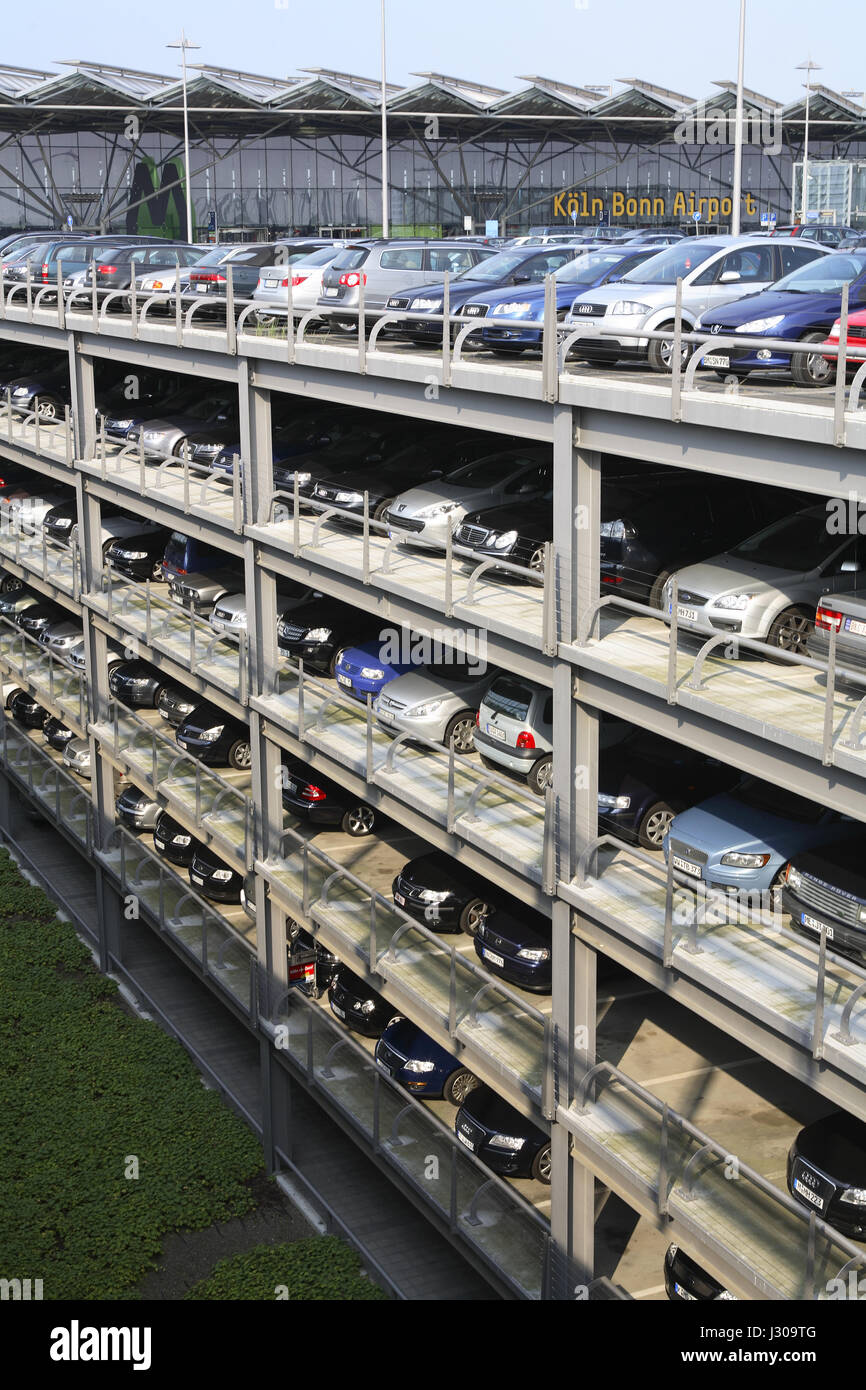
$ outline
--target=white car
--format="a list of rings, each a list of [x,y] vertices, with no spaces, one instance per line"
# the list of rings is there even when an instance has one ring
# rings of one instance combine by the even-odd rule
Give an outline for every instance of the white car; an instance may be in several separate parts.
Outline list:
[[[548,487],[551,474],[549,451],[545,446],[530,445],[484,456],[450,473],[410,489],[396,497],[385,516],[391,535],[407,542],[445,547],[449,531],[453,533],[468,513],[514,501],[519,497],[534,498]]]
[[[258,284],[252,298],[263,305],[273,306],[288,311],[289,280],[291,278],[293,317],[297,317],[315,307],[321,294],[322,274],[348,243],[335,241],[332,245],[320,248],[292,264],[263,267],[260,271]],[[286,321],[284,315],[269,314],[265,308],[260,308],[255,315],[256,321],[264,327]]]

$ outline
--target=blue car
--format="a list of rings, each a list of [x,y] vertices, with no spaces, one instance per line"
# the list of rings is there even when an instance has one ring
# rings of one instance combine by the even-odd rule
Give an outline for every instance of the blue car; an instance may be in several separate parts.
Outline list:
[[[523,286],[516,294],[513,288],[495,290],[473,296],[470,302],[472,308],[484,305],[484,324],[481,335],[483,345],[498,353],[522,352],[527,347],[541,347],[544,313],[545,287],[542,283]],[[657,253],[660,247],[632,244],[627,252],[621,245],[613,244],[603,249],[593,250],[567,263],[554,272],[557,319],[563,318],[576,296],[598,286],[619,280],[625,272],[634,268]]]
[[[375,1059],[380,1068],[415,1094],[431,1098],[442,1098],[454,1105],[461,1106],[471,1091],[478,1087],[479,1080],[454,1057],[427,1035],[416,1025],[404,1017],[398,1017],[386,1027],[376,1046]]]
[[[343,649],[340,653],[334,669],[337,683],[358,700],[365,702],[368,694],[375,698],[386,684],[409,671],[422,662],[383,661],[383,642],[378,638],[362,645]]]
[[[586,252],[586,246],[556,243],[538,247],[522,247],[508,248],[460,273],[451,280],[449,295],[450,311],[454,313],[461,311],[467,303],[490,291],[543,284],[544,278]],[[440,282],[407,290],[388,299],[387,310],[407,310],[413,313],[441,314],[443,310],[443,287]],[[414,341],[425,344],[442,337],[442,320],[433,320],[428,324],[418,319],[401,321],[394,325],[394,329]],[[451,332],[455,335],[459,325],[454,325]]]
[[[838,251],[812,260],[779,280],[770,288],[707,312],[699,318],[695,330],[724,335],[742,333],[752,336],[823,344],[841,311],[842,286],[849,283],[849,304],[851,309],[866,307],[866,250]],[[767,348],[723,349],[704,358],[704,363],[721,374],[743,377],[756,370],[781,369],[790,372],[796,385],[805,387],[826,385],[835,376],[835,365],[820,353],[787,353],[783,349]]]
[[[679,882],[726,890],[734,889],[749,893],[772,892],[775,904],[779,903],[785,868],[792,856],[808,848],[862,835],[862,824],[829,809],[757,778],[748,777],[732,791],[712,797],[675,816],[663,844],[665,859],[672,857],[674,878]]]

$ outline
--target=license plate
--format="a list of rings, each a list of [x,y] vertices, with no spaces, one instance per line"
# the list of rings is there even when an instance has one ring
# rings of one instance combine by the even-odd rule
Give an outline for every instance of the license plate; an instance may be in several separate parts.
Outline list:
[[[854,619],[847,619],[845,626],[847,631],[857,635],[866,635],[866,622]]]
[[[154,845],[160,850],[164,850],[166,842],[161,838],[154,836]]]
[[[672,861],[674,868],[697,878],[702,878],[702,867],[694,864],[675,855],[672,855]]]
[[[293,781],[287,781],[285,784],[285,789],[289,792],[293,794],[297,792],[297,783]]]
[[[392,722],[395,716],[391,712],[384,710],[379,710],[378,712],[379,718],[387,722]]]
[[[801,914],[801,924],[818,933],[826,929],[827,939],[832,940],[834,937],[834,931],[832,927],[814,918],[807,914]]]
[[[486,948],[483,948],[483,956],[494,965],[500,968],[504,967],[505,962],[503,957]]]
[[[677,616],[678,620],[696,622],[699,617],[699,611],[693,608],[677,605]]]
[[[210,286],[206,283],[197,284],[197,282],[194,286],[194,292],[198,294],[204,294],[208,293]]]
[[[819,1210],[823,1210],[825,1205],[824,1199],[815,1192],[806,1184],[799,1179],[794,1179],[793,1185],[796,1191]]]
[[[343,1009],[336,1005],[332,1003],[331,1006],[333,1012],[340,1018],[345,1019],[346,1017],[346,1013]]]
[[[687,1301],[696,1301],[694,1296],[679,1283],[675,1282],[674,1285],[674,1290],[677,1296]]]
[[[353,683],[350,677],[337,672],[337,682],[343,686],[351,688]]]
[[[278,281],[275,279],[268,279],[264,281],[264,287],[270,289],[276,288],[278,285]]]
[[[467,1148],[474,1152],[475,1150],[475,1145],[468,1137],[458,1130],[457,1133],[458,1140]]]
[[[722,354],[710,354],[703,357],[703,365],[707,367],[719,369],[728,369],[730,366],[730,356]]]
[[[203,886],[204,880],[202,876],[194,874],[190,874],[190,878],[193,883],[200,886]]]
[[[506,731],[488,723],[486,727],[486,730],[489,736],[499,741],[506,741]]]
[[[397,905],[401,906],[405,906],[406,898],[401,894],[394,892],[394,900]]]
[[[338,287],[324,287],[323,294],[326,297],[336,297],[338,294]]]

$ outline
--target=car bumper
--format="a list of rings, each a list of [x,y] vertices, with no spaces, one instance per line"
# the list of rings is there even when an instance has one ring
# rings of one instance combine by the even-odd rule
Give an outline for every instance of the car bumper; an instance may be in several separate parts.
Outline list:
[[[837,671],[837,683],[844,683],[844,678],[839,672],[839,668],[846,668],[855,673],[866,675],[866,640],[861,647],[850,644],[841,637],[837,637],[835,656]],[[809,657],[825,662],[829,661],[829,635],[815,628],[808,638],[807,648]],[[851,682],[859,691],[863,688],[859,682]]]
[[[486,757],[517,773],[523,777],[528,777],[532,764],[539,758],[545,755],[545,750],[537,748],[531,749],[519,749],[491,737],[477,727],[474,732],[475,749]]]
[[[190,872],[190,881],[192,885],[201,895],[209,900],[226,903],[237,903],[240,899],[240,883],[234,885],[215,882],[211,879],[202,876],[195,876]],[[202,882],[197,880],[202,877]]]
[[[803,902],[787,886],[783,889],[782,902],[784,911],[790,915],[792,928],[816,944],[821,934],[817,926],[811,926],[804,918],[827,926],[827,945],[829,949],[862,962],[866,962],[866,923],[862,930],[840,921],[828,913],[813,909]]]
[[[223,750],[220,742],[206,742],[191,738],[178,736],[177,741],[180,747],[201,762],[207,764],[221,764],[223,760]]]
[[[512,955],[506,955],[489,947],[476,936],[474,940],[474,948],[479,959],[489,972],[507,982],[534,993],[550,993],[552,986],[552,974],[551,961],[535,962],[521,960]]]
[[[284,809],[296,817],[304,819],[313,824],[332,825],[342,820],[342,810],[329,804],[327,800],[319,802],[311,802],[296,796],[285,789],[282,793],[282,802]]]
[[[116,808],[116,817],[123,825],[137,833],[141,833],[143,830],[152,828],[146,823],[148,818],[145,813],[135,813],[125,809],[120,808]]]
[[[412,718],[405,714],[376,710],[376,716],[383,729],[396,735],[404,733],[433,742],[441,742],[444,737],[444,731],[448,721],[449,715],[428,716],[421,718]]]
[[[500,1176],[509,1177],[526,1177],[531,1167],[531,1157],[525,1156],[526,1143],[520,1151],[504,1150],[498,1147],[494,1147],[486,1139],[474,1145],[467,1142],[458,1129],[457,1134],[462,1144],[472,1152],[488,1167]]]
[[[368,695],[375,699],[388,682],[384,681],[374,681],[353,675],[348,676],[338,670],[336,674],[337,682],[342,692],[353,697],[359,701],[366,703]]]
[[[744,369],[755,370],[781,369],[790,371],[791,363],[791,354],[772,348],[763,349],[759,348],[741,349],[731,348],[730,353],[730,365],[732,370]],[[767,357],[761,357],[758,353],[767,353]],[[722,355],[726,355],[727,350],[721,349]],[[772,336],[779,337],[776,332]]]
[[[154,846],[160,857],[179,867],[187,867],[191,865],[194,854],[192,845],[186,847],[174,845],[170,842],[161,840],[154,834]]]
[[[526,324],[515,323],[511,325],[506,322],[495,326],[485,327],[482,331],[482,341],[485,345],[498,346],[539,346],[542,341],[542,327]]]
[[[144,581],[151,577],[154,565],[156,562],[155,558],[142,561],[131,561],[127,559],[108,555],[107,558],[112,567],[121,574],[131,579]]]
[[[334,644],[317,643],[313,644],[300,642],[296,643],[285,642],[278,638],[278,648],[281,654],[296,661],[303,660],[305,668],[310,667],[324,674],[330,674],[330,663],[334,648]]]

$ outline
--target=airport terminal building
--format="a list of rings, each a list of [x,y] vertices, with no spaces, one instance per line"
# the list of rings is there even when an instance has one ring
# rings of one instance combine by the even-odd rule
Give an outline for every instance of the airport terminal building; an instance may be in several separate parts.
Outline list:
[[[531,74],[515,93],[436,73],[421,73],[414,87],[388,86],[389,206],[391,234],[449,234],[483,230],[489,221],[509,236],[539,226],[594,223],[685,224],[722,228],[730,224],[736,84],[719,80],[714,93],[696,99],[635,78],[602,87],[580,87]],[[188,69],[192,207],[196,239],[283,233],[374,234],[381,230],[381,108],[378,82],[318,68],[292,78],[273,78],[201,64]],[[61,74],[0,66],[0,230],[71,226],[173,235],[185,230],[183,86],[174,78],[81,61],[63,63]],[[858,226],[866,220],[866,98],[813,84],[809,93],[808,212],[819,220]],[[800,212],[807,93],[788,105],[749,90],[746,94],[741,226],[759,226],[762,213],[786,222]]]

